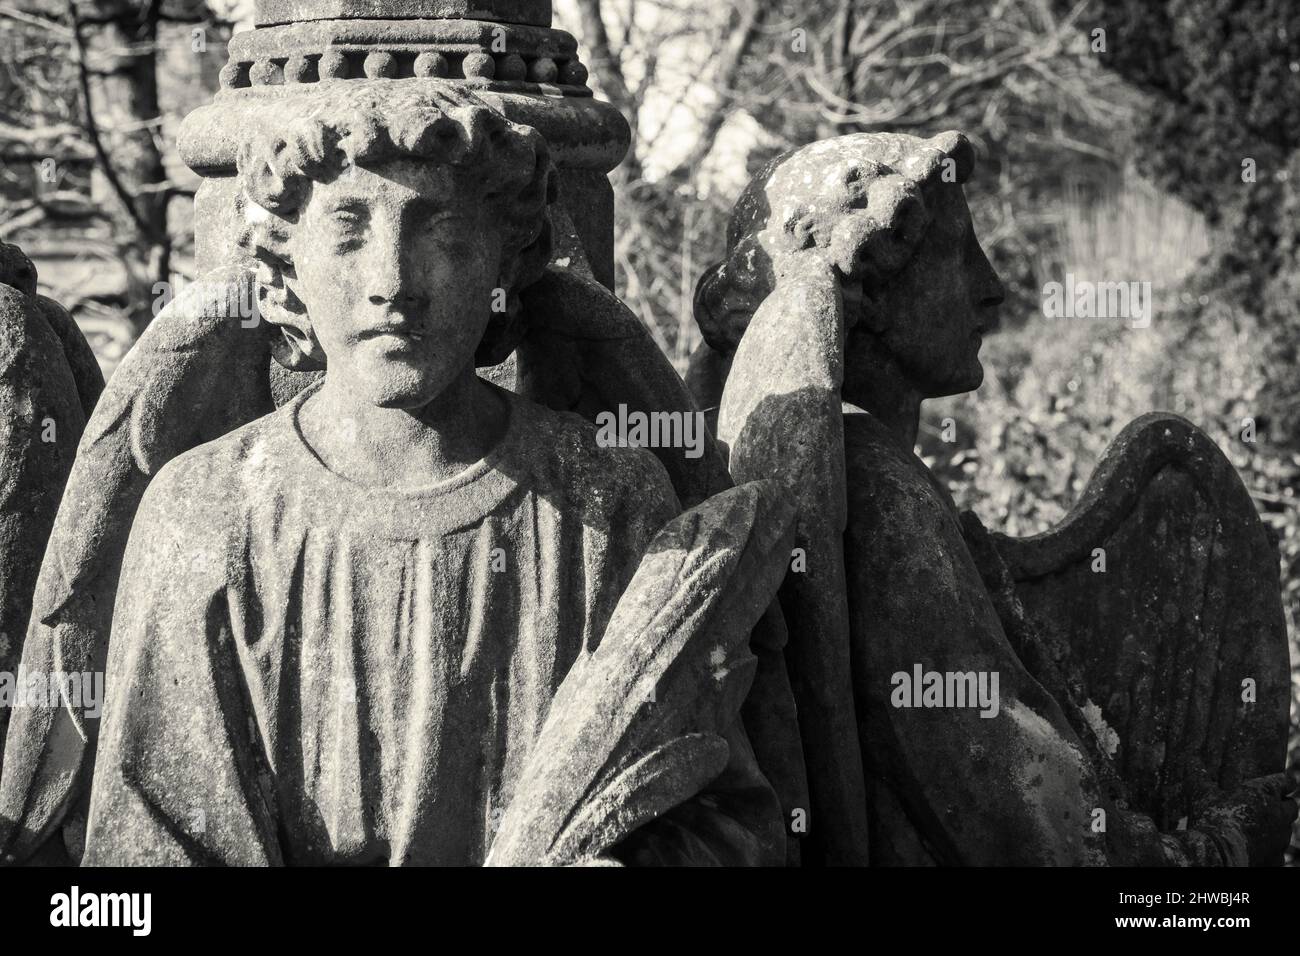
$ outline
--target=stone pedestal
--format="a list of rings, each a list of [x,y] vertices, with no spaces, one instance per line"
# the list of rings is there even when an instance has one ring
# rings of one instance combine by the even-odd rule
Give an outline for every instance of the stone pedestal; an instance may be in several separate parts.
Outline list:
[[[284,108],[285,100],[322,93],[328,86],[366,79],[416,84],[437,81],[463,83],[513,121],[534,127],[548,139],[559,175],[561,195],[555,231],[557,261],[584,256],[594,278],[613,288],[613,198],[607,175],[625,156],[630,136],[626,121],[614,107],[594,99],[572,35],[551,28],[551,3],[546,0],[258,0],[255,30],[235,34],[229,46],[230,60],[221,73],[222,87],[211,104],[189,114],[180,131],[179,146],[183,160],[205,179],[196,196],[196,263],[201,274],[230,260],[238,230],[234,210],[236,154],[245,130]]]

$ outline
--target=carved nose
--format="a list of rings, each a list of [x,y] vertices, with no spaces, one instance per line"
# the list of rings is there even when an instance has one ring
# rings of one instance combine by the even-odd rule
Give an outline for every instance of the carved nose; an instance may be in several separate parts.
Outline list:
[[[369,289],[368,300],[373,306],[380,307],[389,306],[402,311],[420,305],[420,296],[413,291],[416,265],[395,240],[391,245],[385,246],[380,243],[372,243],[367,262],[359,264],[361,273],[365,277],[361,280]]]

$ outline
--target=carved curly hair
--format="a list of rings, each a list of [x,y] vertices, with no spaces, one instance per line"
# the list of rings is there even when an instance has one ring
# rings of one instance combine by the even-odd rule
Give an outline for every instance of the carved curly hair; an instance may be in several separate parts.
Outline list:
[[[480,367],[498,364],[511,354],[522,332],[520,291],[540,278],[551,256],[550,204],[556,199],[555,175],[546,142],[537,130],[511,122],[462,87],[449,83],[408,88],[391,81],[369,83],[362,81],[318,96],[287,124],[260,130],[240,146],[237,161],[240,188],[237,205],[243,225],[238,245],[257,265],[257,288],[260,313],[284,333],[274,350],[278,362],[291,369],[321,368],[325,362],[303,304],[284,280],[294,275],[288,240],[311,196],[313,184],[330,182],[351,168],[402,158],[426,159],[466,171],[477,181],[483,201],[493,204],[504,235],[499,286],[507,291],[507,311],[492,318],[475,358]]]
[[[733,354],[755,310],[774,289],[774,262],[784,254],[815,247],[825,250],[844,280],[862,283],[867,292],[880,286],[908,263],[929,227],[934,212],[927,198],[940,182],[964,184],[974,170],[974,151],[965,135],[949,131],[928,139],[902,134],[878,133],[851,134],[792,150],[769,162],[749,183],[736,204],[728,227],[727,258],[704,273],[695,293],[695,317],[708,346],[725,355]]]

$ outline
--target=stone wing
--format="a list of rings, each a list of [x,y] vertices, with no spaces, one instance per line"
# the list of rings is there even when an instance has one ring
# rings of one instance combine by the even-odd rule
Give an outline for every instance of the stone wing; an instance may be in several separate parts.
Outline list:
[[[1100,750],[1134,805],[1154,815],[1160,828],[1173,830],[1196,798],[1284,768],[1289,694],[1288,652],[1276,547],[1235,470],[1217,446],[1189,421],[1170,414],[1152,413],[1131,423],[1110,446],[1076,506],[1055,529],[1023,540],[995,534],[971,546],[987,582],[1005,586],[999,609],[1013,643],[1019,643],[1031,670],[1057,695],[1067,695],[1066,710],[1082,736]],[[1181,763],[1165,754],[1186,754]],[[974,521],[966,515],[968,538]]]
[[[596,650],[576,662],[559,689],[503,819],[488,859],[488,865],[571,865],[604,855],[638,828],[692,799],[724,771],[730,752],[726,736],[750,688],[758,664],[749,647],[750,633],[772,601],[784,575],[792,536],[793,509],[777,483],[759,481],[725,491],[668,523],[656,536],[621,599]]]
[[[630,412],[695,414],[698,409],[684,382],[642,323],[619,298],[597,282],[574,271],[551,266],[541,280],[523,292],[529,330],[515,355],[514,381],[505,385],[556,410],[573,411],[592,422],[601,411],[617,413],[621,404]],[[689,507],[732,485],[712,432],[704,432],[700,449],[650,448],[664,466],[682,503]]]

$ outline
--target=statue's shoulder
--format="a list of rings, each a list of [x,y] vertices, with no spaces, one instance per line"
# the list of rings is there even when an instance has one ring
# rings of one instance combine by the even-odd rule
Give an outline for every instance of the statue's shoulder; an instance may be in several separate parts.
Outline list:
[[[677,510],[676,496],[667,472],[654,454],[643,448],[613,446],[600,441],[597,427],[576,413],[556,411],[526,398],[509,395],[519,422],[514,430],[520,439],[512,454],[524,462],[539,494],[549,494],[582,508],[585,514],[609,516],[631,507],[652,511]]]
[[[221,437],[188,450],[167,462],[151,480],[141,504],[141,516],[148,515],[152,521],[163,517],[168,523],[191,533],[212,533],[242,524],[232,518],[248,511],[253,502],[276,484],[273,472],[283,470],[293,451],[291,436],[292,425],[286,409],[279,409]]]

